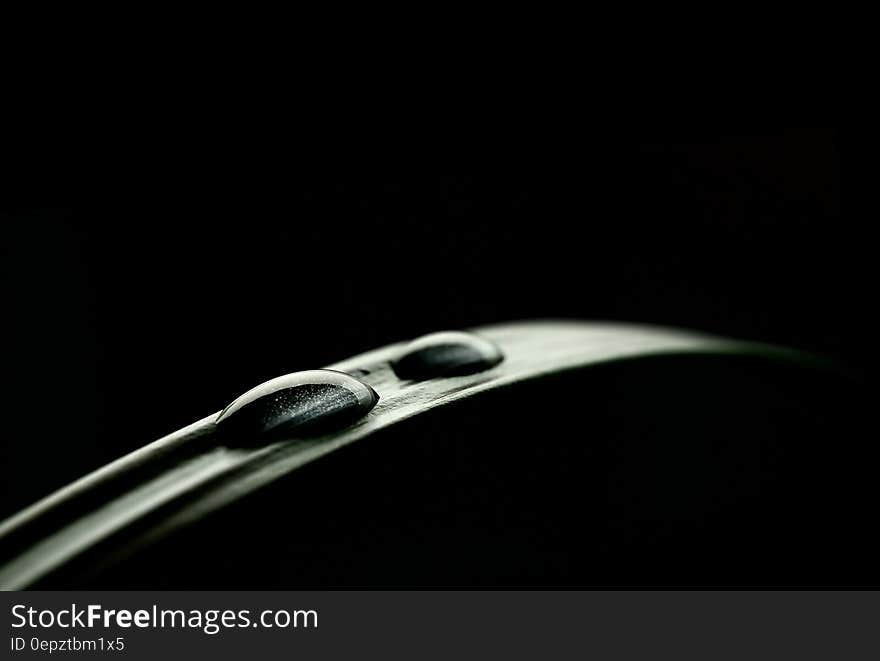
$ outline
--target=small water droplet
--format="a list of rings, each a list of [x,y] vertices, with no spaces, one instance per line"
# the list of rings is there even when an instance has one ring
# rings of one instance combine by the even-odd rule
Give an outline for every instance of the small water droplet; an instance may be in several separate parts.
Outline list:
[[[321,433],[350,424],[370,411],[379,399],[378,394],[368,385],[347,374],[330,370],[309,370],[286,375],[266,382],[241,395],[222,411],[216,421],[219,430],[231,434],[246,443],[252,435],[284,436],[294,432],[298,435]]]
[[[427,335],[412,341],[392,363],[392,367],[398,378],[410,380],[421,380],[431,378],[466,375],[486,370],[500,363],[503,359],[503,354],[493,342],[474,334],[456,331],[445,331]]]

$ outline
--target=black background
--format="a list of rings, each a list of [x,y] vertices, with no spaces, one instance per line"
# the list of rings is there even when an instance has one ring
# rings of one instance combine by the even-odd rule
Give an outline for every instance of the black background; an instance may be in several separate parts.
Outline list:
[[[829,129],[784,129],[751,135],[686,132],[641,135],[606,133],[579,142],[529,150],[464,176],[441,177],[410,170],[405,178],[366,174],[304,176],[279,160],[240,154],[211,154],[183,162],[172,155],[89,182],[82,192],[59,199],[50,187],[17,209],[8,203],[3,224],[4,383],[3,490],[0,514],[8,514],[112,458],[218,409],[246,389],[278,374],[324,365],[360,351],[430,331],[531,317],[613,319],[683,326],[813,350],[864,369],[869,331],[867,244],[857,221],[840,217],[838,133]]]

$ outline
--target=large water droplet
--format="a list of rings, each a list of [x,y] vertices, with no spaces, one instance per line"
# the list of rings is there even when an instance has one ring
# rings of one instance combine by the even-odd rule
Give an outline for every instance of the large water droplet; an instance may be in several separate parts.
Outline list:
[[[242,442],[248,442],[253,435],[266,436],[303,435],[321,433],[350,424],[370,411],[379,399],[378,394],[368,385],[344,373],[328,370],[309,370],[286,375],[266,382],[241,395],[221,412],[216,421],[219,430],[237,437]]]
[[[392,368],[400,379],[421,380],[431,378],[464,375],[483,371],[495,366],[503,360],[503,355],[499,348],[489,340],[470,333],[454,331],[446,331],[426,335],[411,342],[392,363]]]

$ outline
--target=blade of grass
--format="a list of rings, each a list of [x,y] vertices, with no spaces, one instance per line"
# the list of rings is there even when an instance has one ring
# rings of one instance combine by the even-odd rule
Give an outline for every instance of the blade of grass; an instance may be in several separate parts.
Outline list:
[[[563,321],[532,321],[480,327],[474,331],[499,345],[506,358],[497,366],[476,374],[415,382],[399,380],[388,364],[406,344],[393,344],[337,363],[327,368],[355,374],[377,391],[382,399],[367,416],[339,432],[311,438],[290,438],[255,447],[226,447],[214,433],[215,413],[119,459],[47,497],[0,524],[0,589],[26,588],[109,537],[122,535],[136,521],[139,531],[125,539],[119,552],[136,549],[293,471],[307,463],[415,415],[481,393],[525,381],[601,363],[661,354],[690,353],[755,355],[773,359],[826,365],[807,355],[791,350],[667,328],[612,323]]]

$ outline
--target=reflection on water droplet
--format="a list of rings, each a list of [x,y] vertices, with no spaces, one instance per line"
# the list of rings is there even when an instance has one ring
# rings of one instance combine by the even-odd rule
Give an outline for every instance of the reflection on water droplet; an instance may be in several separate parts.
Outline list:
[[[328,370],[311,370],[286,375],[266,382],[250,390],[235,400],[221,412],[216,421],[219,430],[237,437],[241,442],[247,442],[249,436],[258,435],[285,436],[321,433],[350,424],[370,411],[379,400],[379,396],[371,387],[344,373]]]
[[[419,380],[432,378],[464,375],[483,371],[495,366],[503,360],[503,355],[499,348],[489,340],[470,333],[454,331],[448,331],[429,334],[413,341],[405,348],[400,356],[392,362],[392,368],[400,379]]]

